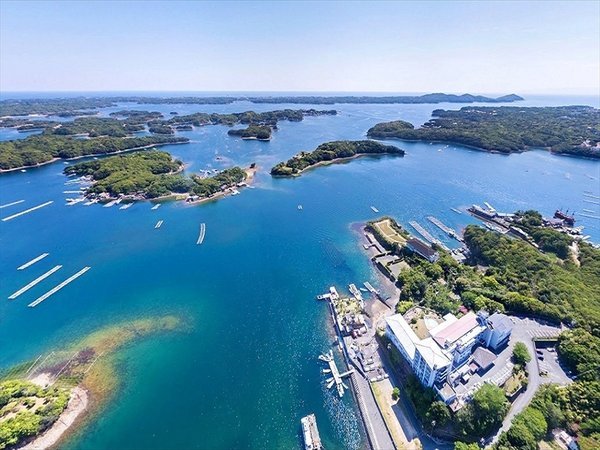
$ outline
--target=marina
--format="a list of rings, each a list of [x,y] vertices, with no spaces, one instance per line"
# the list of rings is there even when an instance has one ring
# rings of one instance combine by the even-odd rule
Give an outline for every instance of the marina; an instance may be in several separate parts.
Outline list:
[[[301,419],[301,423],[305,450],[322,450],[323,448],[317,426],[315,414],[311,414],[306,416]]]
[[[200,232],[197,240],[196,245],[199,245],[203,243],[205,236],[206,227],[205,223],[202,223],[200,226]]]
[[[49,291],[47,292],[31,303],[27,306],[32,308],[35,307],[48,298],[88,271],[92,267],[86,266],[78,272],[73,275]]]
[[[39,283],[54,273],[62,268],[62,265],[57,265],[28,284],[8,297],[11,300],[13,300]]]
[[[162,226],[163,222],[163,220],[159,220],[156,224],[154,228],[157,229],[158,229]]]
[[[345,390],[350,388],[343,382],[343,378],[349,377],[354,371],[352,368],[346,372],[340,373],[335,362],[333,355],[333,351],[331,350],[325,354],[319,355],[319,359],[327,364],[328,368],[322,370],[324,374],[331,374],[332,376],[326,379],[327,387],[329,389],[335,387],[337,390],[339,398],[343,397]]]
[[[53,201],[52,200],[36,206],[20,212],[4,218],[2,218],[2,221],[8,221],[16,218],[29,213],[47,206],[53,203]]]
[[[447,226],[442,222],[438,219],[432,216],[428,216],[427,219],[447,234],[448,236],[461,242],[462,240],[460,237],[454,230]]]
[[[43,259],[49,255],[49,253],[44,253],[18,267],[17,270],[23,270],[29,267]]]
[[[20,200],[12,202],[2,205],[0,205],[0,209],[1,209],[15,205],[19,204],[24,202],[26,200]]]

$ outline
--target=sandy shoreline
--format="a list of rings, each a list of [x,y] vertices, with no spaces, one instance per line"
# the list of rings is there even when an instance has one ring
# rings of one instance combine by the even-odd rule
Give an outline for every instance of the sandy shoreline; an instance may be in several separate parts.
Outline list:
[[[66,408],[52,426],[39,436],[23,446],[17,447],[18,450],[37,450],[46,449],[54,445],[69,432],[73,431],[71,428],[75,421],[85,412],[88,407],[89,401],[88,391],[80,387],[76,387],[71,390],[71,396]]]

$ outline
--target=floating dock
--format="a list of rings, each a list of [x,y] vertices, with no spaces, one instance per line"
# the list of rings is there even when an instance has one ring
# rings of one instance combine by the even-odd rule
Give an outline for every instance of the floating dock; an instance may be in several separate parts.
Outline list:
[[[426,230],[418,223],[415,221],[409,221],[409,224],[424,238],[431,243],[437,242],[437,240]]]
[[[43,253],[37,257],[18,267],[17,270],[23,270],[38,262],[43,259],[49,255],[49,253]]]
[[[579,213],[579,215],[584,217],[596,219],[600,219],[600,216],[591,214],[583,213]]]
[[[162,226],[163,222],[163,220],[159,220],[156,224],[154,228],[157,229],[158,229]]]
[[[78,272],[73,275],[52,289],[41,296],[33,302],[27,306],[32,308],[36,306],[51,296],[82,275],[88,271],[92,267],[86,266]]]
[[[150,209],[152,210],[156,210],[162,205],[159,203],[155,205]]]
[[[108,208],[114,206],[118,202],[117,200],[113,200],[103,205],[103,207]]]
[[[600,201],[591,200],[591,199],[584,198],[583,201],[589,203],[593,204],[600,205]]]
[[[127,203],[119,207],[121,208],[118,209],[122,210],[125,210],[131,207],[134,203],[132,201],[131,203]]]
[[[44,203],[28,209],[12,215],[4,218],[3,217],[2,221],[8,221],[18,217],[29,213],[47,206],[53,203],[53,201],[49,201]]]
[[[337,390],[339,397],[343,397],[345,389],[349,389],[347,385],[343,382],[343,378],[350,376],[354,371],[352,368],[346,372],[340,374],[333,356],[333,351],[331,350],[326,353],[318,356],[320,360],[327,363],[329,368],[327,369],[323,369],[323,373],[330,374],[333,376],[327,379],[326,379],[328,390],[335,386]]]
[[[357,300],[362,301],[363,299],[361,292],[358,290],[355,284],[350,284],[349,287],[349,289],[352,294]]]
[[[1,209],[15,205],[19,204],[24,202],[26,200],[20,200],[16,201],[2,205],[0,205],[0,209]]]
[[[317,426],[315,414],[311,414],[306,416],[301,419],[301,423],[303,435],[304,445],[305,450],[322,450],[323,448]]]
[[[379,211],[376,207],[372,206],[371,205],[371,209],[374,211],[372,212],[379,213]]]
[[[200,231],[199,236],[197,240],[196,244],[199,245],[203,243],[205,237],[206,227],[205,223],[201,223],[203,224],[200,224]]]
[[[456,208],[455,208],[451,207],[453,208],[449,208],[453,211],[458,214],[462,214],[462,212]]]
[[[11,300],[13,300],[39,283],[57,271],[62,268],[62,265],[57,265],[25,286],[8,297]]]
[[[447,226],[442,222],[440,220],[433,216],[428,216],[427,219],[443,231],[449,236],[459,241],[463,241],[462,240],[458,234],[451,228]]]
[[[595,195],[591,193],[586,193],[588,192],[584,193],[584,196],[589,197],[591,198],[600,200],[600,196]]]
[[[379,291],[376,290],[370,283],[371,282],[365,282],[363,283],[366,289],[370,292],[375,295],[379,295]]]

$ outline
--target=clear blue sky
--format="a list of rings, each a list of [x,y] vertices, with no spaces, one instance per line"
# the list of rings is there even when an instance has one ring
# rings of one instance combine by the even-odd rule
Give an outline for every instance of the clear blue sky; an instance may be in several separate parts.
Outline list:
[[[0,1],[0,90],[5,91],[85,91],[130,90],[189,91],[339,91],[515,93],[598,94],[600,66],[600,1],[579,2],[389,2],[162,2],[70,1],[64,2]]]

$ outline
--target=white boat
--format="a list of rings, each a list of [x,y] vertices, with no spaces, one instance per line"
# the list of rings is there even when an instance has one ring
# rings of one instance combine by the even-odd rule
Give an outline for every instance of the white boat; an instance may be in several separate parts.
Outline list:
[[[371,205],[371,209],[374,211],[372,212],[379,213],[379,211],[376,207],[372,206]]]
[[[298,210],[302,210],[303,208],[303,206],[299,204],[297,207]]]
[[[150,209],[152,210],[156,210],[162,205],[159,203],[155,205]]]

